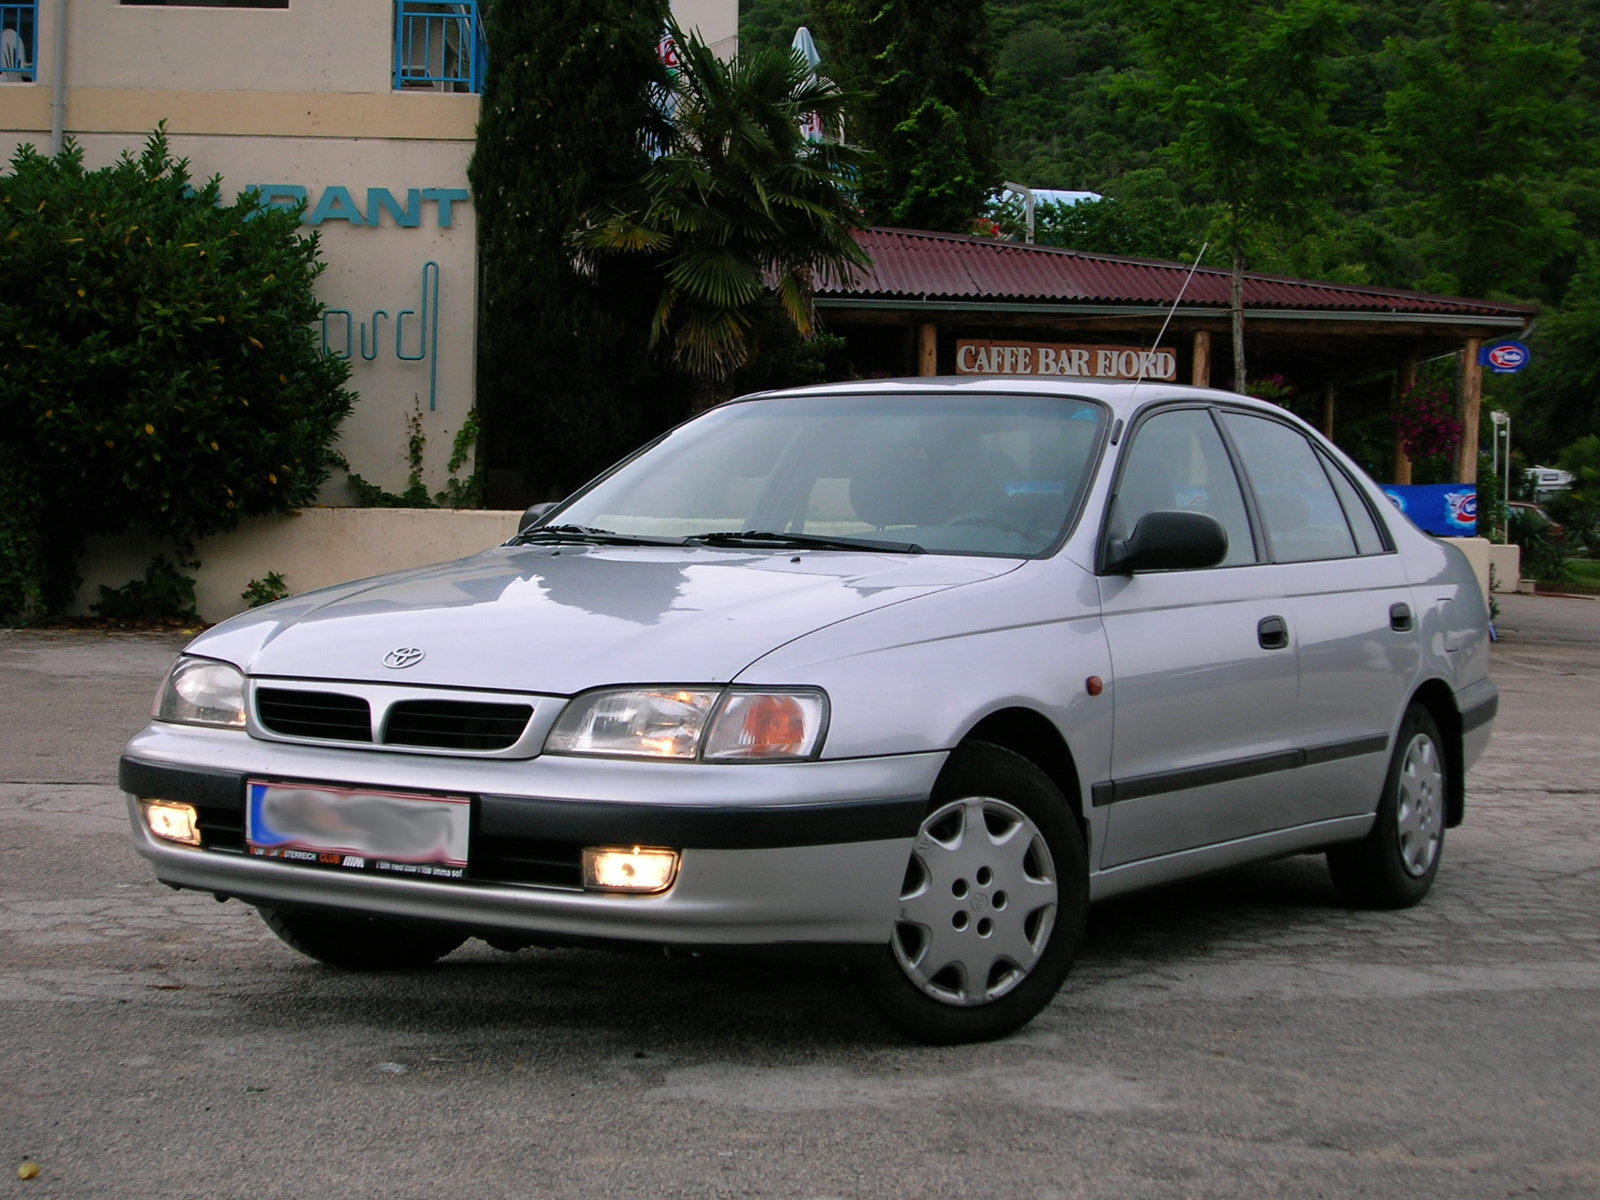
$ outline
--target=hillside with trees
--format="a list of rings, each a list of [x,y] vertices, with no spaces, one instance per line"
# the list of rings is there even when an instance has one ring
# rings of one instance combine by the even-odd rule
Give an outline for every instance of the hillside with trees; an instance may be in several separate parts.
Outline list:
[[[1540,305],[1528,372],[1489,381],[1489,404],[1512,411],[1521,447],[1544,458],[1600,427],[1600,368],[1592,349],[1600,335],[1600,159],[1600,15],[1591,4],[1521,0],[1388,0],[1383,4],[1322,0],[995,0],[967,7],[959,25],[925,23],[916,36],[884,36],[900,6],[823,0],[746,0],[741,9],[742,44],[786,46],[800,24],[817,35],[822,72],[863,93],[938,58],[926,39],[935,32],[985,86],[961,117],[984,131],[991,193],[1010,180],[1038,189],[1088,190],[1105,199],[1073,207],[1042,205],[1036,220],[1037,241],[1104,253],[1187,261],[1208,241],[1208,265]],[[827,35],[851,24],[880,28],[866,65],[848,38]],[[1020,203],[991,206],[1001,236],[1021,237]],[[894,223],[881,202],[866,212],[877,223]]]

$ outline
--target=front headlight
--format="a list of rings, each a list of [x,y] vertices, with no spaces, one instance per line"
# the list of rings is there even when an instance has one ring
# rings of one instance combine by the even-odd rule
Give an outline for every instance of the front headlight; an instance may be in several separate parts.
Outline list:
[[[214,660],[184,656],[176,662],[158,696],[153,715],[156,719],[173,722],[231,728],[244,728],[244,675],[232,665]]]
[[[586,754],[715,761],[775,761],[814,758],[827,721],[826,695],[816,689],[764,690],[687,687],[652,689],[608,689],[577,697],[565,709],[545,742],[547,754]]]

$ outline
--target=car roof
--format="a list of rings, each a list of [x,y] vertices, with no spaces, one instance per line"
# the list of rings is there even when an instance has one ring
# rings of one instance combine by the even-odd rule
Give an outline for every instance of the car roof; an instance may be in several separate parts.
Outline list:
[[[791,388],[751,394],[738,400],[774,400],[796,397],[841,395],[874,396],[925,394],[1038,395],[1087,399],[1105,404],[1115,415],[1124,417],[1153,400],[1189,400],[1231,404],[1284,415],[1285,411],[1279,405],[1224,390],[1156,381],[1111,381],[1095,379],[1024,376],[964,375],[856,380]]]

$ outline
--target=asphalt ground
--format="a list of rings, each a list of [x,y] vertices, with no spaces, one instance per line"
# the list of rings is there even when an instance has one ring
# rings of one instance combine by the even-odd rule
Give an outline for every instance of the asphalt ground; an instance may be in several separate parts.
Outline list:
[[[161,888],[131,849],[114,769],[122,742],[139,724],[181,636],[57,631],[0,632],[0,1198],[377,1197],[775,1197],[1196,1198],[1277,1197],[1600,1198],[1600,601],[1505,595],[1492,659],[1502,699],[1493,745],[1469,781],[1468,823],[1450,834],[1440,881],[1424,905],[1404,913],[1356,913],[1339,906],[1320,859],[1300,856],[1097,907],[1083,956],[1059,999],[1024,1033],[992,1045],[928,1050],[886,1036],[831,973],[766,964],[569,951],[502,953],[472,942],[430,972],[346,975],[302,959],[276,941],[245,906]]]

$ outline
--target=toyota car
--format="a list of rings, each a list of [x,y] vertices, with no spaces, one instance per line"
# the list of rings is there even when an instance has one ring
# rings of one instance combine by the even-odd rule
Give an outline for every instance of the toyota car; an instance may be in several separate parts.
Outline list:
[[[1495,710],[1485,596],[1462,553],[1412,526],[1346,456],[1281,407],[1221,391],[1149,383],[966,378],[855,382],[761,394],[723,403],[668,432],[492,548],[459,560],[298,594],[207,629],[180,656],[119,766],[137,848],[167,885],[243,900],[295,950],[342,969],[421,968],[475,936],[502,948],[578,944],[826,957],[845,965],[892,1028],[925,1043],[994,1039],[1032,1020],[1063,985],[1094,901],[1280,855],[1322,854],[1346,904],[1399,909],[1422,900],[1439,871],[1448,830],[1463,821],[1465,774],[1486,744]]]

